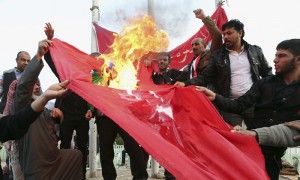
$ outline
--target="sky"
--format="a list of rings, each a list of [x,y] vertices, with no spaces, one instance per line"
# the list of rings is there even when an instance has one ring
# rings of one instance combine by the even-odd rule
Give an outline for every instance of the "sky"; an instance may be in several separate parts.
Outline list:
[[[32,57],[36,54],[39,41],[46,38],[43,30],[46,22],[50,22],[55,30],[55,37],[68,43],[88,54],[91,52],[91,24],[92,14],[90,10],[92,6],[92,0],[19,0],[0,0],[0,23],[1,27],[0,34],[0,73],[16,66],[15,60],[17,52],[24,50],[30,53]],[[276,50],[276,45],[283,40],[294,38],[300,38],[299,27],[300,12],[299,14],[300,0],[294,0],[277,1],[265,0],[253,0],[249,1],[237,0],[229,0],[223,5],[229,19],[238,19],[245,24],[245,35],[244,39],[251,44],[255,44],[261,47],[269,63],[273,67],[273,61]],[[206,15],[212,15],[215,9],[215,0],[168,0],[162,1],[154,0],[156,21],[160,27],[168,33],[170,37],[170,50],[184,42],[191,36],[196,33],[203,24],[200,20],[195,18],[193,10],[200,8],[204,10]],[[99,25],[105,28],[119,33],[125,24],[126,19],[147,12],[147,0],[100,0],[100,18]],[[41,73],[40,78],[43,90],[50,85],[57,82],[57,80],[45,62],[45,66]]]

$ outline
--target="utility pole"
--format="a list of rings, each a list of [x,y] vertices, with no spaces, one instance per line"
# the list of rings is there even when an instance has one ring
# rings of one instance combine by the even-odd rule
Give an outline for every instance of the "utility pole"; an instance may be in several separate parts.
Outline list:
[[[220,0],[215,0],[215,8],[217,9],[220,2]]]
[[[151,16],[155,19],[155,15],[154,8],[155,10],[154,5],[154,0],[148,0],[148,15]]]
[[[95,118],[92,118],[89,122],[89,126],[90,128],[89,133],[90,131],[89,142],[89,177],[92,178],[97,177],[97,166],[96,162],[97,146],[97,129],[95,123]],[[97,23],[98,23],[100,19],[99,6],[99,0],[93,0],[93,3],[91,8],[90,9],[92,12],[92,22]],[[98,47],[95,30],[94,29],[92,24],[91,40],[91,53],[94,52],[98,52]]]
[[[151,156],[150,155],[151,159],[151,177],[155,178],[159,176],[158,174],[159,170],[159,163]],[[155,13],[154,0],[148,0],[148,15],[153,17],[154,21],[155,19]]]

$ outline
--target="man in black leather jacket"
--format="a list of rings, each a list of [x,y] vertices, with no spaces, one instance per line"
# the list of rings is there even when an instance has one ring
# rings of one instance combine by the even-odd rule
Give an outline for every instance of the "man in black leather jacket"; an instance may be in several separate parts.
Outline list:
[[[153,71],[152,75],[152,79],[155,84],[162,85],[168,85],[172,84],[172,85],[177,81],[184,81],[188,79],[188,72],[182,71],[175,69],[170,69],[168,68],[170,64],[171,59],[170,54],[166,52],[162,52],[159,58],[158,62],[158,66],[159,72],[155,72]]]
[[[234,19],[226,23],[222,27],[224,44],[223,44],[221,49],[214,52],[207,66],[202,73],[201,73],[195,78],[182,82],[174,83],[178,86],[187,86],[191,85],[212,86],[215,92],[232,99],[235,99],[239,97],[249,90],[252,84],[260,79],[267,76],[272,75],[272,69],[269,65],[260,47],[248,44],[243,38],[245,34],[243,23],[238,20]],[[225,121],[234,126],[236,125],[240,125],[244,119],[248,128],[252,128],[251,120],[253,117],[253,107],[244,112],[241,116],[229,113],[221,112]]]
[[[215,102],[217,106],[226,111],[237,113],[241,113],[246,109],[254,105],[254,117],[253,122],[254,128],[268,127],[286,122],[294,121],[300,119],[300,39],[293,39],[289,40],[285,40],[278,44],[274,62],[276,73],[276,75],[267,77],[258,81],[243,95],[237,99],[233,100],[217,94],[203,87],[197,87],[196,90],[203,92],[210,100]],[[266,169],[269,175],[272,180],[278,180],[279,172],[282,166],[281,159],[286,149],[286,148],[273,147],[269,146],[261,146],[262,152],[265,158]]]

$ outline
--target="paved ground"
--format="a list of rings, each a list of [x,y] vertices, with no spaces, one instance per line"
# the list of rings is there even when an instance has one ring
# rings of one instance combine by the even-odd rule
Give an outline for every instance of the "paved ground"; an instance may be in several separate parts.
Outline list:
[[[131,180],[132,178],[131,174],[130,169],[126,168],[117,168],[117,180]],[[158,174],[159,178],[154,178],[150,177],[151,175],[151,171],[149,168],[148,171],[149,176],[148,180],[151,180],[164,179],[163,172],[165,171],[162,169],[161,168]],[[87,180],[103,180],[101,173],[101,169],[100,168],[97,172],[97,177],[93,178],[89,178],[89,175],[87,171]]]
[[[118,175],[117,180],[131,180],[132,178],[130,171],[128,168],[117,168],[117,173]],[[298,177],[294,176],[285,176],[281,175],[279,178],[279,180],[298,180]],[[162,169],[161,168],[158,174],[159,176],[158,178],[154,178],[150,177],[147,179],[150,180],[165,179],[164,177],[163,179],[163,174],[164,170]],[[102,176],[101,175],[101,170],[99,169],[97,173],[98,177],[95,178],[87,178],[87,180],[103,180]],[[149,176],[151,175],[151,171],[149,168],[148,171]],[[88,177],[88,175],[86,176]]]

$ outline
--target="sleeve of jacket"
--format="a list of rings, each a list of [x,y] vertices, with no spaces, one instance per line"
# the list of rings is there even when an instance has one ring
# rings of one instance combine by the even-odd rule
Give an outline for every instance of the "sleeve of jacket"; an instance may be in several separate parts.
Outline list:
[[[186,81],[188,78],[188,73],[186,71],[182,71],[175,69],[170,69],[170,78],[172,79],[171,84],[176,84],[174,83],[178,81],[182,82]]]
[[[217,72],[216,71],[216,62],[217,58],[215,58],[215,54],[217,53],[214,53],[211,57],[211,58],[208,63],[208,64],[203,71],[203,72],[198,74],[197,77],[195,77],[184,82],[185,84],[185,86],[195,85],[202,86],[207,86],[207,84],[209,84],[213,82],[215,77],[216,77]]]
[[[283,124],[278,124],[280,125],[275,125],[270,127],[266,127],[254,129],[254,131],[256,131],[258,135],[258,141],[260,145],[270,146],[279,147],[293,147],[298,146],[300,145],[300,141],[298,140],[294,140],[293,137],[297,135],[299,135],[299,131],[295,129],[288,127]]]
[[[51,56],[50,51],[48,51],[44,56],[44,58],[46,62],[52,71],[59,80],[60,82],[59,76],[56,69]]]
[[[13,113],[17,113],[29,103],[32,96],[34,84],[35,84],[42,69],[44,65],[43,64],[42,60],[40,61],[37,60],[36,57],[34,57],[27,66],[24,72],[17,85],[16,93],[14,97],[13,109]]]
[[[0,129],[1,127],[0,136],[0,141],[3,142],[10,140],[15,140],[21,138],[27,131],[29,127],[32,122],[37,119],[41,112],[35,112],[31,107],[29,103],[27,106],[18,113],[14,115],[12,115],[0,117]]]
[[[210,52],[211,54],[215,52],[216,50],[221,48],[222,46],[222,35],[219,29],[216,25],[214,21],[208,16],[202,20],[207,29],[210,35],[212,44],[211,42]],[[208,57],[208,61],[210,58],[211,57]]]
[[[241,96],[237,99],[232,99],[226,98],[222,96],[217,94],[214,102],[215,102],[218,107],[222,110],[232,113],[234,113],[238,114],[242,112],[250,107],[254,105],[261,96],[260,86],[263,84],[263,81],[259,81],[255,83],[254,83],[250,89],[243,95]]]
[[[259,61],[260,61],[259,75],[263,78],[274,74],[272,72],[272,68],[269,64],[267,60],[264,55],[262,50],[261,47],[255,45],[254,47],[256,48],[260,55]]]

